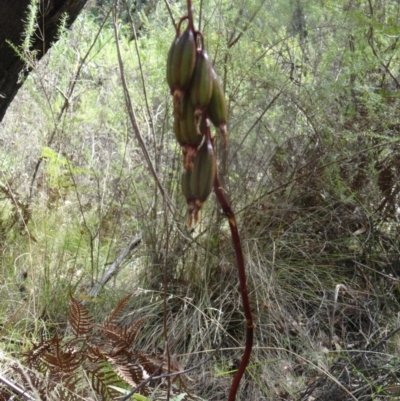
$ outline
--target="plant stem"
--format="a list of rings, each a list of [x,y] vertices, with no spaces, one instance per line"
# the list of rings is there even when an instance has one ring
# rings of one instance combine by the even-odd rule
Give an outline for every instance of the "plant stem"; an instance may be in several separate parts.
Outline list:
[[[246,276],[244,260],[240,238],[234,213],[225,195],[225,191],[221,186],[219,179],[217,169],[216,171],[214,181],[214,190],[222,209],[228,220],[235,252],[242,302],[246,320],[246,339],[245,348],[237,371],[232,383],[229,394],[228,401],[235,401],[237,391],[242,377],[249,362],[253,344],[254,325],[249,301],[246,280]],[[210,130],[208,127],[206,140],[211,140],[210,135]]]
[[[193,16],[193,11],[192,4],[191,0],[187,0],[188,18],[189,22],[188,27],[190,29],[194,32],[195,31],[194,27]]]

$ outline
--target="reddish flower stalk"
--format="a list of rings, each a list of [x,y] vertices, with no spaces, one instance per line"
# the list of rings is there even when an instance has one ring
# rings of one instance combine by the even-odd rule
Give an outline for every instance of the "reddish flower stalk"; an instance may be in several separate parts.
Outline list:
[[[253,344],[254,326],[247,289],[245,266],[241,243],[235,216],[233,211],[225,195],[225,191],[221,186],[219,179],[217,170],[216,169],[214,181],[214,190],[218,200],[224,213],[228,220],[235,252],[242,302],[246,320],[246,341],[244,350],[241,361],[232,383],[229,394],[228,401],[235,401],[240,382],[243,376],[250,359]],[[210,131],[208,127],[207,132],[207,139],[212,141]]]
[[[194,27],[193,14],[192,2],[191,0],[187,0],[188,17],[189,23],[189,28],[195,31]]]
[[[185,172],[182,177],[182,189],[188,205],[188,222],[190,226],[198,221],[200,209],[210,193],[212,185],[222,209],[228,220],[235,252],[243,307],[246,320],[246,340],[244,352],[230,389],[228,401],[235,401],[240,383],[250,359],[253,344],[254,326],[247,289],[245,267],[240,238],[234,213],[225,195],[225,191],[221,185],[216,168],[211,135],[208,117],[223,137],[224,145],[224,153],[226,152],[227,122],[227,108],[224,92],[216,74],[211,66],[197,69],[198,65],[207,66],[207,64],[197,64],[202,54],[194,43],[198,37],[203,38],[200,32],[194,30],[192,0],[187,0],[188,15],[181,18],[176,31],[176,37],[170,49],[167,64],[167,81],[174,98],[174,133],[183,150]],[[180,23],[188,18],[188,27],[180,37]],[[189,120],[182,106],[186,104],[188,110],[190,105],[195,109],[189,112]],[[201,135],[205,135],[206,149],[200,143],[202,139]],[[212,88],[211,94],[206,91],[207,87]],[[202,120],[206,125],[205,130],[202,124]],[[200,51],[204,51],[203,43]],[[209,70],[214,74],[207,74]],[[194,132],[194,139],[190,132]]]

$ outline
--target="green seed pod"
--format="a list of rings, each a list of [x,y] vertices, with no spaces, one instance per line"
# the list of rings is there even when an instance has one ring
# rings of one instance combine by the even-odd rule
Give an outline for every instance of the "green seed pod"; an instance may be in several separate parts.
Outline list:
[[[200,115],[202,111],[207,106],[211,98],[213,85],[213,70],[207,53],[205,50],[197,51],[196,63],[193,77],[192,81],[190,85],[190,98],[193,105],[195,109],[200,111]]]
[[[227,107],[225,97],[222,86],[215,71],[213,69],[213,82],[212,93],[210,101],[207,108],[207,115],[215,127],[219,129],[224,138],[227,134],[227,126],[226,128],[227,120]]]
[[[193,194],[192,194],[190,185],[192,172],[190,170],[186,170],[182,175],[181,185],[183,194],[185,196],[187,203],[194,200],[195,199]]]
[[[211,142],[206,140],[203,143],[198,150],[195,158],[193,170],[190,181],[190,190],[196,200],[196,204],[201,208],[202,204],[206,201],[212,190],[216,166],[214,152]]]
[[[189,96],[185,95],[182,100],[181,109],[180,116],[181,114],[180,126],[181,136],[183,139],[185,145],[189,145],[197,148],[201,143],[204,137],[200,134],[199,136],[198,130],[195,119],[195,114],[193,105],[190,100]]]
[[[216,168],[215,158],[212,144],[208,141],[204,141],[203,143],[197,151],[194,161],[193,171],[187,170],[184,175],[182,186],[187,202],[188,207],[187,214],[187,224],[189,228],[195,223],[199,222],[201,208],[210,194],[212,190]]]
[[[207,126],[206,125],[206,119],[200,116],[200,127],[197,126],[195,118],[193,105],[192,105],[188,95],[186,93],[183,98],[180,110],[180,114],[181,118],[179,126],[179,136],[180,140],[177,138],[182,147],[183,153],[183,160],[184,168],[187,169],[193,170],[194,163],[194,159],[197,153],[198,148],[202,143]]]
[[[185,145],[185,139],[182,135],[181,128],[180,129],[181,122],[179,118],[180,117],[174,116],[173,129],[176,139],[181,146]]]
[[[175,37],[175,38],[172,44],[168,53],[167,64],[167,82],[170,88],[171,92],[172,93],[175,86],[175,81],[173,73],[174,73],[173,66],[175,69],[176,59],[177,45],[179,41],[179,37]]]
[[[184,91],[190,82],[194,71],[196,59],[196,42],[194,32],[189,26],[183,34],[176,38],[174,40],[169,51],[167,62],[167,80],[172,95],[177,90]]]

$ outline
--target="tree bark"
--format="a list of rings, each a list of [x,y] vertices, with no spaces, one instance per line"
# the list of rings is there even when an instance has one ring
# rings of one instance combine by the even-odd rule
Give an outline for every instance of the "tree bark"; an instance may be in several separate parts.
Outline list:
[[[55,41],[57,41],[57,34],[60,20],[64,13],[68,14],[67,25],[68,29],[75,20],[88,0],[3,0],[1,5],[0,22],[0,121],[2,120],[9,106],[31,70],[32,67],[26,65],[25,61],[21,59],[7,41],[18,47],[23,43],[23,35],[25,28],[25,22],[28,17],[28,7],[31,1],[38,1],[39,5],[39,12],[36,21],[38,25],[32,38],[32,45],[30,50],[36,51],[36,60],[40,60],[47,52]]]

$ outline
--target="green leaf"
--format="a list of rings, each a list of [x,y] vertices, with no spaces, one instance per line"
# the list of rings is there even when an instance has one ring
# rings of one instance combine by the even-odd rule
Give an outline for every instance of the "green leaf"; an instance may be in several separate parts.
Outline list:
[[[182,393],[171,399],[171,401],[182,401],[185,397],[187,395],[186,393]]]
[[[151,401],[150,399],[140,394],[133,394],[133,399],[134,399],[138,401]],[[121,394],[126,395],[131,391],[115,386],[111,385],[109,387],[113,388],[115,390],[119,391]],[[171,399],[171,401],[177,401],[177,399]],[[179,400],[181,400],[180,398]]]

